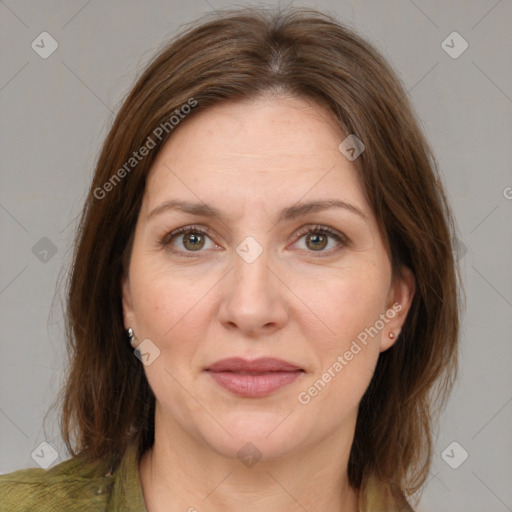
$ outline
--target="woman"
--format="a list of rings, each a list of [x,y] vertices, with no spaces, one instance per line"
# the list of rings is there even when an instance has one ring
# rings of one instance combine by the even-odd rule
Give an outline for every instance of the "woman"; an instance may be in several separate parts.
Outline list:
[[[63,398],[62,433],[72,457],[48,470],[25,469],[0,477],[1,510],[231,511],[236,510],[411,511],[408,497],[422,487],[430,466],[434,405],[444,405],[456,373],[459,316],[458,275],[451,244],[453,221],[433,158],[396,76],[374,48],[332,18],[314,11],[269,12],[247,9],[222,13],[183,32],[150,63],[123,104],[101,152],[80,225],[68,291],[68,334],[71,364]]]

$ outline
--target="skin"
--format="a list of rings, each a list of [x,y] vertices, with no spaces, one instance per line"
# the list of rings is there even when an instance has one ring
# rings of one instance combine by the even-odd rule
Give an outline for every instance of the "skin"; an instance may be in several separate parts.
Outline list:
[[[128,273],[122,282],[124,326],[133,328],[138,340],[150,339],[161,353],[144,371],[156,398],[155,446],[142,456],[139,470],[147,511],[294,511],[313,510],[356,512],[358,493],[348,485],[347,466],[355,429],[358,405],[369,384],[380,353],[392,345],[403,324],[414,293],[414,277],[405,267],[402,278],[393,280],[387,248],[354,167],[337,148],[345,136],[329,113],[318,105],[302,98],[267,95],[258,99],[212,107],[180,125],[158,155],[150,172],[137,225]],[[263,356],[282,358],[305,369],[296,381],[264,398],[239,397],[220,387],[204,369],[217,360],[236,355],[251,360]],[[308,390],[366,328],[371,326],[397,302],[402,309],[372,338],[324,388],[305,405],[298,401],[298,393]],[[364,218],[345,208],[332,208],[278,223],[278,212],[296,203],[335,198],[357,206]],[[204,202],[222,211],[222,219],[169,210],[147,217],[158,206],[171,199]],[[300,228],[318,225],[327,226],[348,237],[347,245],[321,235],[321,250],[306,235],[294,236]],[[165,246],[159,242],[174,229],[189,225],[210,228],[211,233],[186,245],[187,235],[177,235]],[[237,254],[236,247],[250,235],[264,251],[250,264]],[[250,441],[263,457],[252,468],[242,464],[236,453]]]

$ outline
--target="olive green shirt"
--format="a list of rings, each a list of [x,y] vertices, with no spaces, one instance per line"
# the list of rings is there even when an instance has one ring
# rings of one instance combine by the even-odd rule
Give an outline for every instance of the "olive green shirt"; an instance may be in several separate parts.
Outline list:
[[[123,458],[115,471],[110,475],[109,465],[102,462],[86,464],[78,457],[64,461],[47,470],[36,468],[23,469],[0,476],[0,512],[142,512],[147,512],[144,502],[138,467],[139,457],[136,445],[132,444],[127,449]]]
[[[115,471],[111,472],[109,464],[101,461],[87,464],[78,457],[67,460],[47,470],[39,468],[23,469],[0,476],[0,512],[147,512],[139,476],[139,464],[140,456],[135,444],[130,444],[127,449],[120,463]],[[382,511],[415,512],[406,502],[401,506],[385,507],[376,486],[368,489],[368,502],[366,510],[370,512]]]

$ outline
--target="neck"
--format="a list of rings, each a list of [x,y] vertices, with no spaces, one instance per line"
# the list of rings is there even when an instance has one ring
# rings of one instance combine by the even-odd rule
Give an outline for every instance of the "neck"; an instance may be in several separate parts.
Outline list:
[[[330,512],[357,512],[358,493],[349,486],[347,471],[352,436],[340,436],[336,439],[327,438],[320,443],[297,450],[293,454],[273,459],[262,459],[249,468],[239,460],[223,456],[184,432],[177,430],[171,433],[161,431],[157,423],[155,430],[155,442],[153,448],[144,453],[140,462],[140,475],[147,512],[172,512],[235,511],[254,512],[264,510],[268,512],[300,512],[315,510]]]

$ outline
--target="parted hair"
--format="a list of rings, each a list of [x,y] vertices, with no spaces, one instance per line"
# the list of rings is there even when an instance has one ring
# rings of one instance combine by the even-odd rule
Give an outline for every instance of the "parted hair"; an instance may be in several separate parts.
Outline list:
[[[350,485],[359,490],[361,510],[410,510],[407,497],[421,489],[430,468],[434,427],[450,393],[457,373],[457,351],[461,297],[459,272],[453,243],[455,225],[434,157],[412,109],[404,85],[376,48],[330,15],[307,9],[274,10],[246,8],[215,13],[188,25],[152,58],[123,102],[103,144],[77,230],[66,293],[66,329],[69,363],[61,398],[61,431],[70,454],[93,461],[108,459],[120,462],[128,443],[136,442],[141,452],[153,446],[155,399],[141,365],[128,341],[122,317],[121,280],[128,267],[135,227],[149,170],[158,153],[173,132],[199,112],[219,103],[248,100],[270,93],[301,97],[326,108],[340,127],[340,134],[353,134],[365,144],[365,151],[353,162],[389,250],[394,277],[404,265],[413,272],[417,289],[397,342],[380,354],[373,378],[360,403],[348,470]],[[173,115],[180,119],[176,127],[169,121]],[[378,503],[369,502],[371,495],[379,495]],[[141,146],[152,147],[141,156]]]

